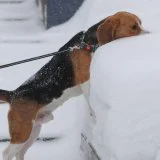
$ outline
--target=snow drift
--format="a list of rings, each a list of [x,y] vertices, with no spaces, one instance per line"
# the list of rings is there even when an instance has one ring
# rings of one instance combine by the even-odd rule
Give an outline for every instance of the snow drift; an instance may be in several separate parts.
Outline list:
[[[101,137],[101,139],[94,138],[96,143],[103,148],[104,152],[100,149],[102,156],[112,156],[118,160],[144,160],[155,159],[159,149],[160,137],[160,64],[160,56],[159,33],[155,34],[152,29],[150,34],[143,35],[117,40],[99,48],[95,54],[91,69],[91,101],[96,99],[99,102],[97,107],[92,101],[92,107],[96,110],[97,118],[97,125],[95,129],[95,137]]]

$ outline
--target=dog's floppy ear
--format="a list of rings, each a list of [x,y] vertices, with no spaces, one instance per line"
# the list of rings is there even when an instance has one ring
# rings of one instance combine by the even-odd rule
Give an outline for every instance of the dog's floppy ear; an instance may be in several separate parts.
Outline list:
[[[97,30],[97,39],[99,44],[102,45],[106,43],[110,42],[115,39],[115,36],[116,30],[118,27],[120,23],[120,20],[117,18],[113,16],[108,17],[102,24],[100,24]]]

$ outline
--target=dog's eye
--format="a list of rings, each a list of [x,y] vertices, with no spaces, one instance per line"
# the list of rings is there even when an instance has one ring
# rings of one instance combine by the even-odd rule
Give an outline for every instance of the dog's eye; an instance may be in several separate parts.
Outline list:
[[[139,27],[137,25],[133,25],[132,28],[134,30],[135,30]]]

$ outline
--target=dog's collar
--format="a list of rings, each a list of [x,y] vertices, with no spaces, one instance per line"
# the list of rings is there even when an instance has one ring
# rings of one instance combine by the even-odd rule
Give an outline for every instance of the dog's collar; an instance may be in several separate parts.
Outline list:
[[[83,32],[82,39],[81,43],[79,47],[82,49],[84,49],[90,52],[95,52],[96,50],[100,45],[98,44],[94,44],[96,45],[89,44],[86,42],[85,41],[86,32]]]
[[[90,44],[86,42],[85,41],[86,32],[83,32],[81,40],[81,43],[78,45],[72,46],[74,47],[69,47],[69,49],[71,52],[75,49],[84,49],[88,51],[89,53],[93,53],[97,50],[96,49],[101,45],[97,44],[92,45],[94,44]]]

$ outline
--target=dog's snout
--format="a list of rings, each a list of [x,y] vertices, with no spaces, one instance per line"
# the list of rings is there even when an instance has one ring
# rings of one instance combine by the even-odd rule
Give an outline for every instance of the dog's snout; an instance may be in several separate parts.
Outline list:
[[[147,34],[152,33],[150,31],[143,29],[141,30],[141,34]]]
[[[147,34],[152,33],[148,30],[144,29],[142,25],[140,25],[141,33],[142,34]]]

